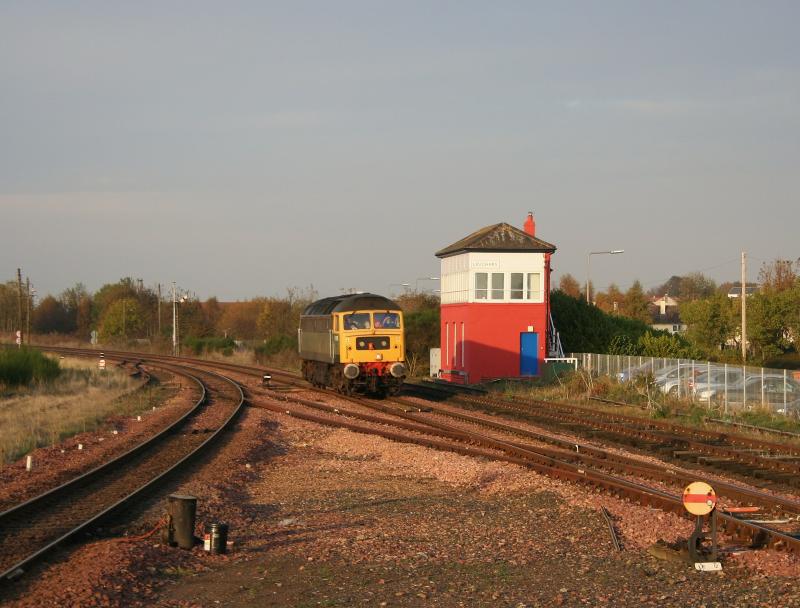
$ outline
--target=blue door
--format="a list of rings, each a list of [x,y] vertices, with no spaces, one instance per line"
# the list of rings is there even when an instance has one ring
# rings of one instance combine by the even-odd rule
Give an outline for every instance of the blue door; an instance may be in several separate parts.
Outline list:
[[[520,335],[521,339],[520,344],[520,375],[525,376],[532,376],[538,374],[538,334],[534,332],[522,332]]]

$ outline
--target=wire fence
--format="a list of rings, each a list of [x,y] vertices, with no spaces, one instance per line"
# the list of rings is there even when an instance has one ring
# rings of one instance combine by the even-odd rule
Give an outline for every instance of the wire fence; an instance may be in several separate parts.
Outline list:
[[[685,398],[723,412],[752,409],[756,407],[768,408],[775,413],[800,416],[800,371],[777,369],[686,359],[678,359],[590,353],[569,353],[578,361],[578,368],[597,376],[604,375],[610,376],[621,382],[628,382],[647,377],[664,394],[680,398]]]

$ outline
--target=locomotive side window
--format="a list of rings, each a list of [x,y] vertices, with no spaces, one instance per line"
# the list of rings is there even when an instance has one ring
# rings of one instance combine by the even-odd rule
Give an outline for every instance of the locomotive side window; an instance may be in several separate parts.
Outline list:
[[[374,318],[374,328],[399,329],[400,327],[400,318],[398,313],[389,312],[383,313],[376,312],[373,316]]]
[[[483,272],[475,273],[475,299],[487,299],[488,295],[488,273]]]
[[[356,330],[371,329],[370,313],[352,313],[344,316],[344,330]]]

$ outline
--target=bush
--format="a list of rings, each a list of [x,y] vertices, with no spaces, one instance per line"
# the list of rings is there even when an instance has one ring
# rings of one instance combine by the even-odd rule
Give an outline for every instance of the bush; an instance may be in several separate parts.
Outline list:
[[[255,356],[257,362],[263,362],[267,357],[275,355],[282,352],[293,350],[297,351],[297,340],[296,336],[278,335],[270,338],[260,345],[256,346],[254,350]]]
[[[58,377],[61,371],[58,361],[44,356],[40,351],[27,348],[22,349],[8,349],[0,352],[0,383],[9,386],[21,386],[41,382],[49,382]]]
[[[231,354],[235,345],[233,338],[215,337],[206,337],[202,338],[196,337],[189,337],[184,340],[184,345],[191,349],[195,356],[208,352],[221,351],[225,354],[229,349]]]

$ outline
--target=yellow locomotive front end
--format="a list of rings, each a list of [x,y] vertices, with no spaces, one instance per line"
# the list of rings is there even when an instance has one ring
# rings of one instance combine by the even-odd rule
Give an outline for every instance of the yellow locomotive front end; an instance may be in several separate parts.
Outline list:
[[[303,375],[312,383],[319,386],[329,386],[347,394],[355,391],[376,394],[391,394],[399,390],[406,376],[403,314],[398,305],[385,297],[372,294],[354,294],[323,299],[308,306],[301,319],[298,340],[300,356],[303,360]]]
[[[393,392],[392,388],[398,388],[406,374],[403,319],[401,310],[359,310],[335,314],[334,328],[338,328],[339,359],[343,365],[342,373],[348,380],[363,382],[369,392],[378,392],[382,386]]]

